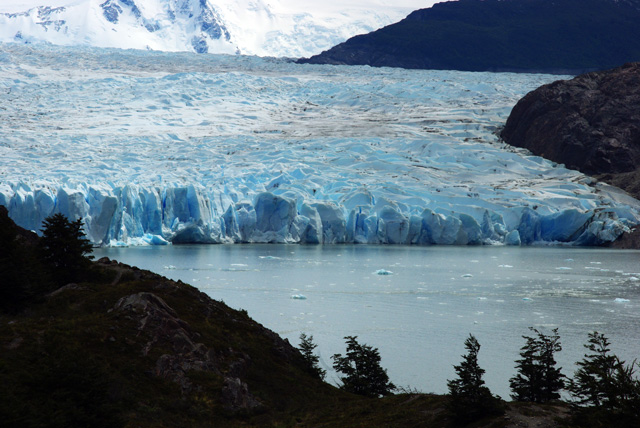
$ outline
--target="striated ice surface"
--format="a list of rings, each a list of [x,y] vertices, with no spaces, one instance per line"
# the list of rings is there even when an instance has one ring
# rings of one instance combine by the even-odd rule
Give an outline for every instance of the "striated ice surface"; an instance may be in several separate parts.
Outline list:
[[[558,76],[299,65],[280,60],[238,56],[212,55],[0,44],[0,204],[8,207],[11,217],[23,227],[38,231],[44,218],[56,212],[84,220],[86,233],[95,245],[157,245],[171,243],[222,243],[243,242],[414,244],[492,244],[525,245],[547,243],[595,245],[610,241],[639,222],[639,202],[610,187],[597,184],[584,175],[501,143],[495,134],[520,96]]]

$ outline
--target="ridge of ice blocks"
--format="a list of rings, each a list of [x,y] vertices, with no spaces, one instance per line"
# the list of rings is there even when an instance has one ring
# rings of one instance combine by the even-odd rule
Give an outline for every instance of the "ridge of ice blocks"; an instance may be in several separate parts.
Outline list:
[[[584,175],[501,143],[495,135],[519,97],[558,76],[389,69],[381,68],[298,65],[282,60],[235,56],[168,53],[0,44],[0,91],[6,100],[0,112],[0,202],[20,226],[38,231],[45,217],[59,212],[73,219],[82,218],[87,235],[95,245],[160,245],[170,243],[342,243],[446,245],[570,243],[576,245],[596,245],[613,240],[639,222],[639,202],[612,188],[597,184]]]

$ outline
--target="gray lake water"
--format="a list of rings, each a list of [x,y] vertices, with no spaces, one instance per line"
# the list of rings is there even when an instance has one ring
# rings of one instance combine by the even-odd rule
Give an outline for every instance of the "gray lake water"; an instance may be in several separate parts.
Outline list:
[[[447,380],[456,376],[452,365],[460,363],[465,339],[471,332],[481,343],[480,364],[486,371],[485,380],[491,391],[509,399],[508,379],[515,374],[514,364],[530,325],[548,333],[551,328],[559,328],[563,350],[557,356],[564,373],[571,376],[575,369],[574,363],[582,358],[588,333],[595,330],[606,334],[616,354],[629,362],[640,356],[640,252],[585,248],[539,247],[424,247],[347,245],[319,246],[251,244],[113,248],[95,249],[96,258],[104,256],[186,282],[234,308],[247,310],[250,316],[297,346],[301,332],[313,335],[322,366],[329,371],[328,382],[337,383],[337,376],[331,369],[331,355],[345,352],[344,336],[355,335],[362,342],[378,348],[391,380],[397,385],[427,392],[445,393]]]

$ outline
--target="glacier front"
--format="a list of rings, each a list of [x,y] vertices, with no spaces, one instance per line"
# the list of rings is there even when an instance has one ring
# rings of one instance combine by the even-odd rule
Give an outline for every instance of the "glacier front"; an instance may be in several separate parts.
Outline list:
[[[97,245],[133,245],[179,243],[256,243],[481,244],[525,245],[547,243],[597,245],[614,240],[640,221],[639,201],[581,174],[500,142],[496,135],[516,101],[527,92],[558,76],[389,69],[382,68],[300,65],[282,60],[231,55],[202,55],[39,45],[0,44],[0,202],[20,226],[38,231],[45,217],[59,211],[72,219],[83,218],[88,237]]]

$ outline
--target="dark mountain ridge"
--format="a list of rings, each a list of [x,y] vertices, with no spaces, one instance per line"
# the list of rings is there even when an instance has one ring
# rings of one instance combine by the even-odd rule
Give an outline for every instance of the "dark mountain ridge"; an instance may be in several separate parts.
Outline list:
[[[362,65],[398,67],[413,69],[447,69],[469,71],[505,71],[568,74],[611,68],[627,62],[640,60],[640,0],[461,0],[453,2],[439,3],[430,8],[415,11],[401,21],[371,33],[354,37],[320,54],[307,59],[299,59],[300,63]]]

